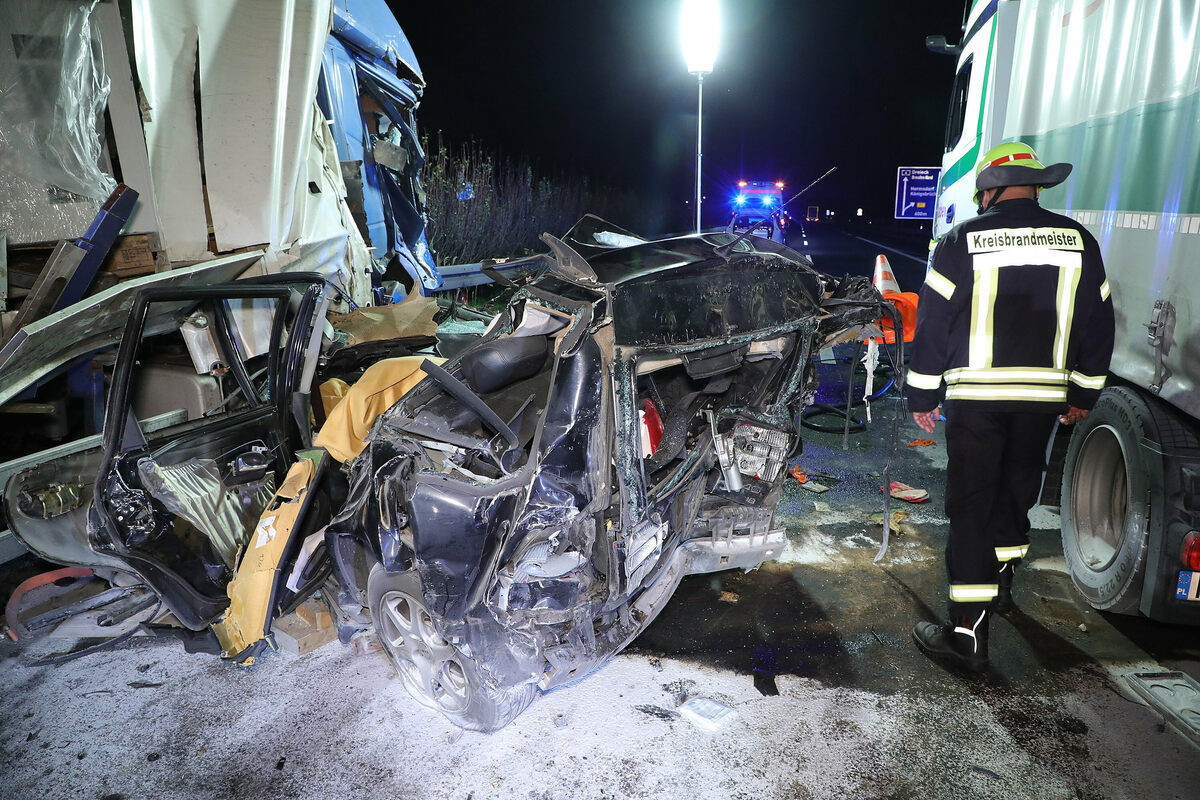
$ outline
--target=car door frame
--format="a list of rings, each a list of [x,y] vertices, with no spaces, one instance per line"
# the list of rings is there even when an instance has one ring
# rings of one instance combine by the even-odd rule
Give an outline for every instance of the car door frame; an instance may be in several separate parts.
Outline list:
[[[326,282],[314,273],[274,275],[205,287],[175,288],[148,288],[135,295],[119,347],[105,414],[102,460],[96,474],[90,522],[92,548],[121,560],[159,595],[165,605],[188,629],[201,630],[221,614],[229,602],[203,595],[164,562],[133,552],[119,534],[120,528],[103,499],[110,474],[120,456],[149,445],[131,410],[131,379],[152,303],[158,302],[211,301],[215,312],[214,337],[219,351],[244,395],[261,401],[256,408],[189,428],[182,436],[198,437],[258,414],[276,417],[282,438],[296,451],[306,440],[288,410],[304,371],[304,358],[316,324],[315,315]],[[271,329],[266,398],[260,397],[238,354],[229,312],[223,301],[259,299],[275,300],[275,315]],[[307,282],[286,345],[282,348],[287,307],[293,297],[293,285]]]

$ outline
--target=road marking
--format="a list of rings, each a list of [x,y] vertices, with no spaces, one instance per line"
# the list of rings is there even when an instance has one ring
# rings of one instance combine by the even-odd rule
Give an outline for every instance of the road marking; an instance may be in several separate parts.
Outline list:
[[[865,238],[851,234],[847,234],[851,237],[904,257],[923,265],[927,263],[925,259],[915,257],[908,253]]]

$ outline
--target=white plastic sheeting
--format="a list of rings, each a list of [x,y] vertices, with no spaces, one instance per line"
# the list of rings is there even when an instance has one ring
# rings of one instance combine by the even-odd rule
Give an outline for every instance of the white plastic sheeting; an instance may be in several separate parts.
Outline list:
[[[95,3],[67,2],[60,0],[5,0],[0,11],[0,99],[0,229],[8,230],[10,242],[18,244],[81,236],[102,202],[115,189],[115,181],[104,170],[103,113],[110,89],[101,48],[93,23]]]

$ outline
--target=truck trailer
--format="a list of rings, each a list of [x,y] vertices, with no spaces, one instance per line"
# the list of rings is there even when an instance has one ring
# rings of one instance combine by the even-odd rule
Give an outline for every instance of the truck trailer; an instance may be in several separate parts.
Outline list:
[[[1200,4],[1167,0],[1098,3],[1093,0],[972,0],[966,4],[961,42],[949,46],[941,36],[927,38],[929,49],[958,57],[946,128],[934,232],[935,240],[955,225],[975,215],[974,175],[980,155],[997,144],[1018,140],[1033,146],[1043,163],[1067,161],[1076,167],[1067,182],[1041,192],[1041,205],[1079,221],[1094,234],[1102,249],[1117,317],[1116,344],[1105,391],[1087,421],[1075,425],[1063,455],[1060,506],[1063,550],[1073,583],[1094,608],[1178,623],[1200,622],[1200,260]]]

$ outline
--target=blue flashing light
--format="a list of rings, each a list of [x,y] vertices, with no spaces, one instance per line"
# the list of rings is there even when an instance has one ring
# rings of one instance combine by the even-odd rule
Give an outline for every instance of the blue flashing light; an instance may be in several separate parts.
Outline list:
[[[741,206],[745,204],[746,200],[746,196],[743,194],[738,194],[735,198],[736,205]]]
[[[770,196],[762,196],[762,206],[768,206],[772,205],[773,198]]]

